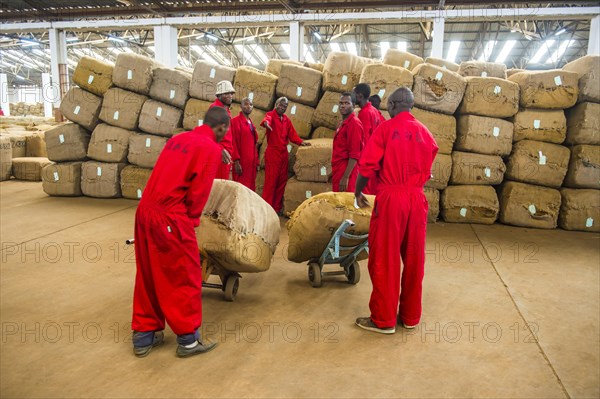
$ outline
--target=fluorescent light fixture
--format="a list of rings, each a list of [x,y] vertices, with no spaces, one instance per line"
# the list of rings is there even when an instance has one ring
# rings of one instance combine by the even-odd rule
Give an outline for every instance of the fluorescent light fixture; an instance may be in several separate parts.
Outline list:
[[[317,40],[322,41],[322,37],[319,32],[315,31],[313,31],[313,35]]]
[[[125,40],[122,39],[117,37],[110,36],[109,35],[108,40],[119,43],[125,43]]]
[[[358,55],[357,50],[357,48],[356,43],[352,42],[348,42],[347,44],[346,42],[346,47],[348,51],[349,52],[354,55]]]
[[[554,36],[558,36],[566,32],[566,29],[564,28],[559,29],[557,32],[555,32]]]
[[[496,44],[496,41],[492,40],[487,42],[484,48],[483,54],[480,56],[479,61],[482,62],[486,62],[491,56],[493,50]]]
[[[311,53],[312,52],[307,52],[305,55],[305,60],[312,63],[316,63],[316,62]]]
[[[450,62],[455,62],[458,51],[460,47],[461,41],[451,41],[450,46],[448,52],[446,56],[446,60]]]
[[[331,50],[333,51],[340,52],[341,50],[341,49],[339,45],[340,44],[334,43],[330,43]]]
[[[25,80],[25,78],[19,75],[15,75],[16,78],[21,80]]]
[[[262,62],[262,63],[266,65],[268,61],[268,58],[262,49],[258,44],[254,44],[256,45],[252,45],[251,47],[255,53]]]
[[[407,51],[407,42],[405,41],[400,41],[396,44],[398,45],[398,49],[405,52]]]
[[[542,43],[540,47],[533,57],[530,59],[529,63],[536,63],[540,62],[541,58],[543,57],[549,52],[550,48],[554,45],[555,41],[556,40],[547,40],[543,42]]]
[[[290,44],[285,43],[281,45],[283,49],[287,55],[289,57],[291,54],[291,48]]]
[[[40,43],[36,41],[28,39],[20,39],[20,43],[22,47],[37,46],[39,46]]]
[[[79,38],[75,36],[69,36],[71,37],[67,37],[66,40],[68,42],[72,42],[79,41]]]
[[[505,44],[495,61],[497,63],[503,63],[506,59],[516,44],[517,40],[507,40]]]
[[[204,35],[204,37],[209,39],[213,41],[217,41],[220,39],[217,36],[209,32],[205,32]]]
[[[561,58],[566,51],[568,47],[572,44],[573,40],[569,40],[567,41],[563,41],[560,46],[550,57],[546,62],[547,63],[557,63]]]
[[[388,42],[380,42],[381,56],[381,58],[383,58],[385,54],[390,47],[390,43]]]

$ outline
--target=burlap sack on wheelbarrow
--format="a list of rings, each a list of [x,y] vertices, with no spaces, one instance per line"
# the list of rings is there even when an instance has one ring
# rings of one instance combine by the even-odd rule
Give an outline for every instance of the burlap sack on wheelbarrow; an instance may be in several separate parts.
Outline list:
[[[507,76],[506,71],[506,65],[502,63],[498,63],[478,61],[465,61],[460,64],[459,68],[458,73],[465,77],[469,76],[486,77],[491,77],[503,79],[506,79]]]
[[[127,158],[128,162],[135,165],[145,168],[153,168],[162,150],[166,144],[168,138],[152,135],[135,133],[129,136],[129,146]]]
[[[277,76],[248,66],[242,66],[237,69],[234,82],[235,97],[240,100],[245,97],[250,98],[253,102],[254,107],[267,111],[272,110],[274,101],[275,91],[278,79]]]
[[[126,53],[123,52],[118,55],[113,72],[112,80],[114,85],[123,89],[144,95],[148,95],[152,84],[153,71],[158,65],[153,59],[136,54]]]
[[[419,64],[412,72],[414,76],[413,92],[416,106],[422,109],[452,115],[461,103],[466,87],[466,79],[459,74],[440,67],[429,64]]]
[[[323,90],[339,92],[351,91],[359,82],[363,67],[373,62],[373,60],[343,52],[331,52],[328,56],[324,65],[323,82]]]
[[[600,101],[600,55],[587,55],[566,64],[563,68],[566,71],[576,72],[579,76],[579,84],[578,82],[579,91],[578,102],[583,102],[587,101],[599,103]]]
[[[101,97],[112,85],[112,78],[114,65],[88,56],[84,56],[79,61],[73,73],[73,82],[81,88]]]
[[[562,199],[558,221],[558,225],[563,229],[568,230],[575,230],[595,232],[600,232],[600,194],[598,190],[588,189],[572,189],[564,188],[560,190]]]
[[[318,194],[332,191],[332,183],[303,182],[293,177],[287,181],[284,196],[284,211],[289,216],[294,211],[306,200]]]
[[[528,71],[514,74],[508,80],[518,83],[520,87],[520,106],[526,108],[557,109],[564,109],[569,108],[576,104],[579,92],[578,85],[579,75],[575,72],[560,70],[550,70],[546,71]]]
[[[519,85],[513,82],[503,79],[496,78],[466,77],[465,79],[467,83],[465,92],[462,102],[458,109],[458,113],[476,115],[499,118],[506,118],[511,117],[517,113],[519,108]]]
[[[216,179],[214,183],[208,200],[204,208],[201,218],[200,226],[196,228],[196,234],[200,250],[207,253],[223,268],[231,272],[253,273],[267,271],[270,267],[272,258],[279,242],[280,232],[280,223],[277,215],[270,205],[248,188],[236,182]]]
[[[564,110],[521,109],[512,119],[514,127],[513,141],[517,142],[525,139],[541,141],[558,144],[560,144],[565,140],[567,127],[567,123]]]
[[[551,188],[532,185],[516,182],[506,181],[499,192],[500,208],[499,222],[514,226],[540,228],[543,229],[552,229],[556,228],[559,211],[561,203],[561,196],[558,190]]]
[[[288,260],[298,263],[307,261],[313,258],[319,258],[322,254],[334,233],[344,220],[349,219],[355,223],[354,227],[349,229],[349,233],[357,235],[368,234],[374,196],[367,196],[372,207],[356,209],[354,205],[354,193],[338,193],[328,192],[313,196],[301,204],[292,215],[291,219],[286,224],[289,236],[289,245],[287,253]],[[360,243],[354,241],[351,243],[341,240],[341,245],[356,245]],[[369,256],[363,251],[358,259],[365,259]]]
[[[82,162],[64,162],[62,163],[57,163],[45,166],[42,170],[42,185],[44,192],[51,196],[68,196],[73,197],[82,195],[81,186],[81,168]]]
[[[434,137],[439,148],[439,153],[444,154],[451,154],[457,133],[457,124],[454,116],[448,115],[427,111],[415,107],[411,110],[411,114],[419,121],[424,124]]]
[[[208,61],[200,60],[195,64],[189,90],[189,95],[194,98],[201,100],[213,102],[216,98],[216,86],[218,82],[225,80],[233,83],[237,69],[222,65],[218,65]]]
[[[462,115],[458,117],[457,126],[457,138],[455,144],[455,149],[458,150],[483,154],[505,156],[509,155],[512,149],[513,139],[513,123],[502,119],[485,117],[473,115]]]
[[[75,123],[68,123],[66,124],[57,126],[45,132],[45,139],[48,157],[52,161],[58,162],[73,161],[81,161],[86,159],[89,142],[91,137],[89,132],[79,125]]]
[[[60,111],[69,120],[77,123],[86,129],[92,131],[98,123],[103,100],[102,98],[77,87],[72,87],[63,98],[60,105]]]
[[[383,63],[389,65],[401,67],[409,70],[413,70],[417,65],[423,64],[424,60],[420,57],[407,52],[396,49],[389,48],[383,58]]]
[[[149,179],[153,169],[142,168],[137,166],[127,165],[121,172],[120,181],[122,196],[129,199],[141,199],[143,194],[144,189]]]
[[[460,65],[440,58],[432,57],[427,57],[424,62],[434,65],[447,69],[454,72],[458,72],[460,67]]]
[[[368,64],[363,69],[360,78],[360,82],[369,84],[372,95],[378,94],[381,99],[380,109],[387,110],[387,105],[388,97],[397,89],[401,87],[405,87],[412,90],[413,82],[413,75],[409,70],[401,67],[383,64]]]
[[[189,96],[190,82],[190,75],[183,71],[160,67],[155,69],[153,73],[153,79],[149,94],[152,99],[183,109]]]
[[[320,98],[323,74],[313,69],[298,65],[288,64],[281,65],[281,72],[277,83],[276,92],[278,97],[284,96],[292,101],[312,107],[316,106]]]
[[[266,66],[265,71],[279,77],[281,73],[282,66],[286,64],[293,65],[301,66],[303,64],[300,62],[292,60],[280,59],[269,59]]]
[[[154,100],[147,100],[144,104],[141,111],[139,121],[139,129],[147,133],[159,135],[168,137],[172,136],[175,131],[182,126],[182,119],[183,111],[176,107]]]
[[[600,104],[589,102],[583,102],[566,111],[567,127],[566,143],[572,145],[583,144],[596,145],[600,145]]]
[[[499,203],[496,191],[492,186],[465,185],[459,186],[449,186],[442,192],[441,201],[442,208],[441,213],[445,222],[454,223],[465,223],[492,224],[496,221],[499,211]]]
[[[144,103],[149,97],[118,88],[111,88],[106,93],[102,104],[102,108],[99,116],[101,120],[111,125],[130,130],[136,130],[138,127],[139,117]]]

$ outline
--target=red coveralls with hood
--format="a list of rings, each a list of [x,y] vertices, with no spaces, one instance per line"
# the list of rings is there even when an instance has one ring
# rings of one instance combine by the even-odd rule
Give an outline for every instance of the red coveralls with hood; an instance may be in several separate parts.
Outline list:
[[[259,164],[259,157],[257,149],[258,134],[254,125],[250,119],[247,119],[243,112],[240,112],[238,116],[232,119],[230,130],[232,134],[234,148],[236,148],[236,157],[231,159],[235,162],[239,160],[242,168],[242,174],[241,176],[234,172],[233,175],[233,180],[240,183],[254,191],[256,187],[256,180],[257,168]]]

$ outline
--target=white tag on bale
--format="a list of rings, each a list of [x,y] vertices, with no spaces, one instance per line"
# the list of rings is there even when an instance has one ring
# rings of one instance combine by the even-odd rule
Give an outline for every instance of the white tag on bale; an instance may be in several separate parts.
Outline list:
[[[107,153],[112,153],[112,145],[111,143],[107,143],[106,149]]]
[[[481,76],[482,77],[487,77],[488,75],[486,71],[482,71]]]
[[[586,225],[585,223],[586,228],[588,228],[593,227],[593,223],[594,221],[592,217],[588,217],[586,221]]]
[[[322,176],[326,176],[327,174],[327,168],[324,166],[322,166],[320,170],[321,177]]]
[[[59,135],[59,140],[60,144],[64,143],[65,139],[64,140],[64,135],[62,134]]]
[[[539,129],[541,125],[541,121],[539,120],[534,120],[534,123],[533,124],[535,129]]]
[[[309,190],[307,190],[305,194],[306,198],[307,199],[308,199],[312,197],[312,192]]]
[[[255,100],[254,99],[254,93],[252,92],[251,91],[248,95],[248,97],[250,100],[251,101]]]
[[[172,99],[174,99],[176,94],[176,91],[172,89],[171,88],[169,98]]]
[[[202,126],[203,124],[203,119],[199,119],[198,122],[198,126]]]
[[[159,106],[156,111],[156,115],[157,117],[161,117],[162,113],[162,107]]]
[[[97,176],[102,176],[102,169],[99,165],[97,168]]]
[[[152,147],[151,146],[151,138],[146,138],[145,146],[148,148]]]
[[[287,148],[288,153],[290,153],[292,149],[292,147],[290,143],[289,145],[288,143]]]
[[[142,191],[141,189],[137,189],[137,197],[139,200],[142,196]]]
[[[216,71],[215,68],[211,68],[209,75],[210,78],[213,79],[215,78]]]
[[[337,104],[333,106],[332,111],[333,113],[337,113],[339,108],[339,107]]]
[[[499,86],[495,86],[494,89],[494,94],[499,95],[501,92],[501,87]]]
[[[529,211],[531,215],[535,215],[537,211],[537,210],[534,204],[531,204],[528,208]]]
[[[55,181],[59,181],[59,176],[58,172],[55,171],[53,174],[54,178]]]
[[[119,118],[119,111],[115,111],[113,115],[113,119],[116,120],[120,119]]]
[[[348,80],[348,76],[347,75],[343,75],[341,81],[342,85],[346,85]]]
[[[80,110],[80,107],[81,106],[77,105],[74,110],[74,112],[73,110],[74,114],[77,114],[75,115],[79,114]]]
[[[491,169],[488,167],[487,166],[484,170],[484,173],[487,178],[490,178],[491,176]]]
[[[435,78],[438,82],[439,81],[442,79],[443,75],[443,73],[441,72],[437,72]]]
[[[544,155],[543,155],[542,151],[538,151],[539,157],[539,164],[541,165],[545,165],[547,160],[547,157]]]
[[[385,89],[380,89],[378,93],[378,95],[382,100],[384,96],[386,91]]]
[[[92,84],[93,80],[94,80],[94,76],[93,75],[89,75],[87,82],[88,84]]]
[[[467,211],[467,209],[465,208],[461,208],[460,210],[460,214],[462,217],[466,217]]]
[[[133,78],[133,72],[132,70],[128,70],[127,74],[127,78],[128,80],[132,80]]]
[[[410,61],[409,60],[405,60],[403,66],[404,64],[404,68],[408,69],[410,65]]]
[[[296,109],[297,109],[296,105],[293,105],[290,111],[291,114],[294,115],[296,114]]]
[[[562,85],[562,81],[560,76],[556,76],[554,79],[555,83],[557,86],[561,86]]]
[[[299,97],[302,95],[302,87],[298,86],[300,87],[297,87],[296,96]]]

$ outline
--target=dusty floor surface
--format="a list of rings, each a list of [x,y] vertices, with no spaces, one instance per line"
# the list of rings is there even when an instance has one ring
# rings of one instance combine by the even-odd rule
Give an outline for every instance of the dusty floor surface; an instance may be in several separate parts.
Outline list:
[[[135,267],[132,249],[122,243],[132,235],[136,202],[127,200],[99,200],[88,198],[49,198],[42,192],[40,183],[10,182],[0,183],[2,263],[0,271],[1,365],[0,373],[1,397],[65,398],[70,397],[378,397],[596,398],[600,395],[599,288],[600,241],[598,234],[524,229],[500,225],[486,226],[437,223],[429,227],[423,318],[419,329],[409,332],[400,328],[394,336],[384,336],[363,331],[353,325],[355,317],[368,315],[368,301],[371,287],[365,262],[361,262],[363,279],[356,287],[346,284],[341,277],[327,280],[322,288],[314,289],[308,284],[305,265],[288,263],[282,253],[288,238],[283,227],[280,248],[269,272],[243,276],[236,302],[225,302],[220,290],[204,290],[204,334],[221,345],[212,353],[188,359],[175,358],[175,336],[167,329],[165,344],[141,360],[131,354],[130,331],[131,304]]]

